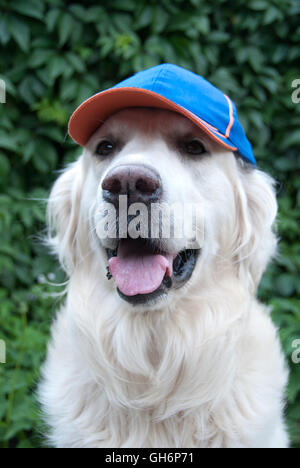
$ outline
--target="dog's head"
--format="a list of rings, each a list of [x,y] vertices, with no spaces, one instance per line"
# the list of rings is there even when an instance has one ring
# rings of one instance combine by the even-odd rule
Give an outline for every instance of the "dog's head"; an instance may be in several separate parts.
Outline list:
[[[111,291],[121,301],[144,308],[159,307],[164,301],[171,304],[193,291],[216,284],[226,276],[234,276],[253,294],[257,287],[267,263],[275,249],[276,241],[272,229],[277,207],[271,178],[220,146],[186,117],[170,111],[151,108],[128,108],[115,113],[104,122],[89,140],[81,157],[59,178],[54,187],[49,201],[50,239],[63,265],[70,275],[81,268],[104,288]]]

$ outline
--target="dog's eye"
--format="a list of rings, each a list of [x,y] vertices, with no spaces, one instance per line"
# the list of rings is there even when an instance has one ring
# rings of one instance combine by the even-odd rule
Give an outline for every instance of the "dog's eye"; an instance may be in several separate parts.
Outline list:
[[[115,149],[115,144],[108,140],[103,140],[97,145],[96,149],[95,154],[101,156],[109,156]]]
[[[184,150],[187,154],[196,155],[200,155],[207,152],[203,144],[200,140],[194,139],[192,140],[186,141],[184,144]]]

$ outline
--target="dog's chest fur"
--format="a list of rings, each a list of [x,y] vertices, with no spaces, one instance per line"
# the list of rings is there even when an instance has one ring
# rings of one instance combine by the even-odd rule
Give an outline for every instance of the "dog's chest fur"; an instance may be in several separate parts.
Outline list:
[[[102,300],[100,315],[96,296],[83,297],[73,291],[53,327],[53,341],[44,370],[44,379],[40,387],[40,396],[50,429],[50,444],[60,447],[262,447],[287,446],[287,439],[281,418],[282,390],[285,384],[286,374],[275,330],[264,308],[253,300],[249,301],[237,290],[227,299],[224,295],[202,298],[190,297],[184,311],[179,309],[155,311],[150,314],[129,314],[118,309],[113,298]],[[90,319],[93,323],[87,323],[82,303],[89,308]]]

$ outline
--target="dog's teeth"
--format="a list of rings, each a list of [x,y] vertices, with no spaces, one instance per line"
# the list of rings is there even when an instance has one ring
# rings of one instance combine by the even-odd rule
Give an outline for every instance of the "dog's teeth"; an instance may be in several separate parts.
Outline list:
[[[167,288],[171,288],[172,286],[172,281],[171,277],[170,277],[166,275],[165,276],[163,282],[163,283]]]
[[[107,267],[107,272],[106,276],[108,280],[112,279],[112,275],[111,274],[108,265]]]

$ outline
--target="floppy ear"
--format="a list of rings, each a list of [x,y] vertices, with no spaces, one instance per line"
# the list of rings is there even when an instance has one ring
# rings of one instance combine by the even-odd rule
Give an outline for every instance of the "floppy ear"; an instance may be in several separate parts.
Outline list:
[[[48,228],[48,243],[54,252],[58,257],[61,264],[65,271],[70,274],[73,270],[80,257],[80,248],[78,244],[78,235],[80,211],[81,198],[83,183],[83,172],[80,158],[76,163],[70,165],[58,179],[55,183],[51,192],[47,208]]]
[[[275,182],[270,176],[256,169],[242,168],[238,169],[239,175],[235,184],[235,201],[237,213],[237,225],[234,237],[232,256],[234,264],[236,264],[239,277],[247,285],[249,290],[252,294],[256,292],[260,281],[268,263],[276,251],[277,240],[273,231],[273,227],[277,212],[277,205],[274,186]]]

